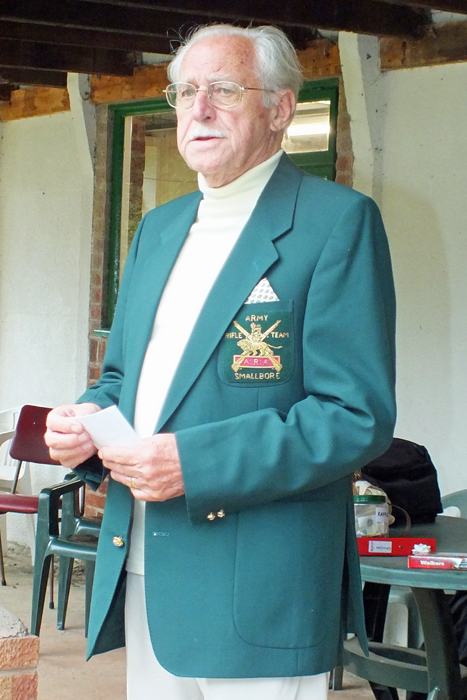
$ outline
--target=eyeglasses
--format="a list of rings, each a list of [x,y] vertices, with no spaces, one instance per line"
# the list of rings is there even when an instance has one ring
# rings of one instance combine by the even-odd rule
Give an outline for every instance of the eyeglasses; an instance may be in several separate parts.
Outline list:
[[[250,90],[274,92],[270,90],[254,87],[243,87],[234,82],[226,81],[217,81],[211,83],[206,87],[197,87],[189,83],[179,82],[170,84],[164,91],[167,100],[170,106],[174,108],[178,108],[187,109],[192,107],[195,101],[197,93],[201,90],[205,90],[210,101],[215,107],[226,108],[230,108],[235,106],[241,101],[244,91]]]

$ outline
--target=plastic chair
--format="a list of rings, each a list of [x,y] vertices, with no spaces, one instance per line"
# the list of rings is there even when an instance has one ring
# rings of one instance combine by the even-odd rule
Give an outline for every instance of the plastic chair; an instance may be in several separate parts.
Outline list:
[[[457,507],[460,511],[461,517],[467,518],[467,490],[461,490],[442,496],[441,500],[444,509],[453,506]]]
[[[78,479],[75,474],[71,473],[65,476],[65,481],[71,481],[80,486],[72,490],[62,493],[60,539],[76,543],[90,544],[90,557],[86,561],[85,634],[87,633],[95,565],[97,542],[100,533],[101,521],[97,518],[84,518],[85,502],[84,496],[85,492],[84,483]],[[65,629],[65,622],[73,569],[74,557],[61,555],[59,569],[57,628],[61,630]],[[58,518],[58,513],[49,511],[48,531],[50,537],[57,527],[53,521]]]
[[[21,409],[19,418],[16,414],[16,408],[9,411],[2,412],[1,416],[4,423],[6,417],[10,424],[17,421],[16,429],[8,433],[11,438],[9,455],[10,459],[10,465],[14,465],[14,470],[10,475],[11,489],[9,493],[0,493],[0,514],[17,513],[28,515],[31,519],[38,512],[39,495],[25,494],[20,494],[16,492],[21,474],[26,462],[38,462],[48,464],[59,464],[54,460],[52,460],[43,439],[46,417],[51,408],[26,406]],[[53,588],[53,568],[50,573],[50,607],[54,609]],[[0,561],[2,580],[2,585],[6,585],[3,556],[1,556]],[[32,553],[35,548],[35,542],[32,542]],[[34,448],[34,438],[39,447]],[[16,441],[16,449],[13,447]]]
[[[84,495],[84,482],[67,474],[64,483],[41,490],[40,496],[22,498],[36,498],[37,519],[33,584],[31,633],[38,635],[40,630],[48,578],[53,576],[53,555],[60,556],[57,627],[63,629],[68,601],[70,582],[74,557],[90,562],[87,592],[91,593],[93,566],[96,556],[98,527],[94,521],[91,541],[80,542],[74,540],[90,528],[89,521],[82,518],[83,506],[80,502],[79,494]],[[50,408],[27,405],[22,407],[10,449],[10,456],[19,461],[18,470],[23,462],[42,464],[59,464],[50,455],[44,440],[46,421]],[[89,595],[87,595],[86,620],[87,625],[89,606]]]
[[[9,512],[15,512],[31,514],[37,513],[38,503],[38,497],[28,496],[23,496],[19,495],[14,492],[16,484],[14,479],[12,485],[13,492],[4,493],[0,492],[0,515],[5,515]],[[4,566],[2,536],[2,531],[0,526],[0,572],[1,584],[5,586],[6,582]],[[0,446],[2,447],[9,442],[14,435],[14,431],[0,432]]]
[[[9,439],[0,444],[0,492],[12,492],[27,495],[32,495],[30,471],[28,462],[23,464],[18,474],[17,472],[18,462],[10,457],[9,450]],[[14,431],[21,408],[16,406],[15,408],[0,411],[0,434],[2,435],[6,432]],[[32,563],[34,563],[35,524],[35,518],[34,514],[26,514],[26,518],[27,524]],[[8,540],[6,515],[0,517],[0,525],[4,542]]]
[[[85,635],[87,635],[92,586],[97,549],[99,527],[97,523],[87,522],[76,515],[77,493],[84,488],[84,482],[76,478],[68,480],[62,484],[43,489],[39,496],[35,559],[33,581],[31,626],[30,633],[39,636],[41,625],[48,577],[54,555],[60,557],[58,596],[57,628],[64,630],[74,558],[86,561]]]

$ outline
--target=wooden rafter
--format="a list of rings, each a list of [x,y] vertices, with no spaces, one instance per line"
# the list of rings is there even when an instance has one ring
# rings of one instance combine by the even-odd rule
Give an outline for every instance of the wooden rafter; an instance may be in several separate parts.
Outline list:
[[[0,102],[9,102],[11,98],[11,94],[15,88],[14,84],[4,83],[0,82]]]
[[[447,12],[458,13],[467,15],[467,4],[466,0],[380,0],[381,2],[385,2],[392,5],[398,5],[422,8],[432,10],[438,10]]]
[[[238,0],[234,3],[229,0],[174,0],[168,2],[155,2],[136,0],[63,0],[59,3],[33,2],[26,0],[1,0],[0,19],[29,23],[43,23],[49,26],[135,33],[152,33],[160,37],[175,37],[179,30],[197,24],[224,21],[261,24],[273,24],[286,28],[341,30],[383,35],[415,36],[420,30],[420,25],[424,23],[425,17],[421,11],[407,6],[396,6],[376,0],[289,0],[285,3],[278,0]]]
[[[67,74],[63,72],[42,70],[25,68],[12,68],[0,67],[0,80],[11,84],[28,85],[38,85],[48,87],[66,87],[67,83]]]
[[[113,75],[132,75],[134,64],[130,63],[127,53],[113,50],[87,48],[89,47],[61,46],[31,42],[27,42],[5,39],[0,42],[0,67],[40,69],[41,70],[86,73],[97,73]]]
[[[0,20],[0,39],[9,39],[61,45],[69,45],[108,49],[115,49],[123,51],[141,51],[157,53],[168,53],[170,49],[169,40],[165,37],[158,37],[157,34],[86,29],[61,26],[55,27],[52,32],[49,24]]]

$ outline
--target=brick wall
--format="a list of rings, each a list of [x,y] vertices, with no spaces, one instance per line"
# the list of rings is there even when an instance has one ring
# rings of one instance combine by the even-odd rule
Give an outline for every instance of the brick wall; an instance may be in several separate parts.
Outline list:
[[[307,49],[299,52],[298,54],[306,80],[319,80],[333,78],[339,78],[339,94],[337,128],[337,148],[336,181],[347,186],[352,187],[353,156],[350,127],[350,118],[348,113],[340,62],[339,50],[337,43],[324,38],[313,41]]]
[[[38,683],[37,668],[39,653],[39,638],[28,634],[23,624],[12,614],[0,607],[0,700],[37,700],[37,693]]]
[[[108,180],[111,170],[111,126],[107,107],[97,106],[97,130],[94,181],[94,200],[92,246],[91,272],[90,309],[90,345],[88,375],[88,384],[95,383],[100,375],[100,370],[105,352],[106,339],[95,335],[96,330],[102,328],[105,322],[106,297],[104,292],[107,288],[107,258],[106,253],[108,238],[108,226],[110,207],[110,189]]]
[[[111,170],[111,141],[112,127],[109,117],[109,112],[106,106],[97,106],[97,131],[94,178],[94,200],[91,269],[89,345],[88,385],[96,382],[100,375],[106,347],[106,338],[95,334],[96,330],[101,329],[106,321],[107,258],[106,254],[108,239],[108,226],[110,207],[110,189],[108,180]],[[86,517],[98,517],[102,516],[107,488],[107,481],[96,492],[86,487]]]
[[[353,165],[354,159],[352,145],[350,126],[350,117],[348,113],[346,100],[342,78],[340,78],[339,87],[338,115],[337,122],[337,149],[336,172],[336,181],[341,184],[352,187],[353,181]]]

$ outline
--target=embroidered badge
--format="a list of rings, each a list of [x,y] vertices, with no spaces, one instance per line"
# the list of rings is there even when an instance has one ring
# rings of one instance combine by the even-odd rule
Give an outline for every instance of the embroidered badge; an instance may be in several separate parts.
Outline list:
[[[229,384],[267,385],[287,381],[292,374],[294,361],[293,322],[292,303],[277,301],[244,305],[225,333],[220,352],[219,367],[221,378]]]
[[[232,369],[236,372],[242,367],[272,367],[278,372],[282,371],[282,366],[279,355],[273,355],[273,349],[280,349],[284,346],[275,346],[268,344],[265,340],[282,321],[278,320],[263,334],[261,325],[254,322],[250,323],[251,333],[247,332],[237,321],[233,322],[235,326],[246,338],[237,342],[237,344],[243,351],[241,355],[234,355],[233,360]]]

